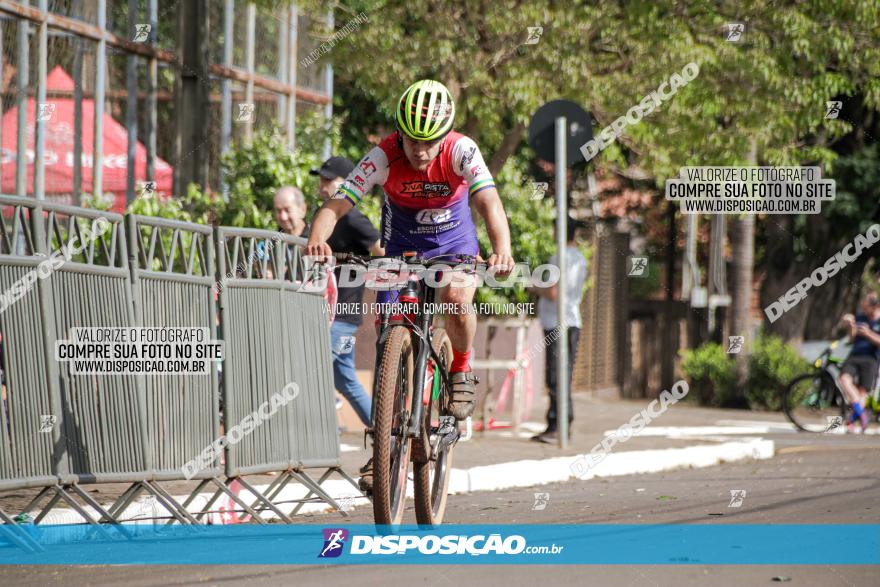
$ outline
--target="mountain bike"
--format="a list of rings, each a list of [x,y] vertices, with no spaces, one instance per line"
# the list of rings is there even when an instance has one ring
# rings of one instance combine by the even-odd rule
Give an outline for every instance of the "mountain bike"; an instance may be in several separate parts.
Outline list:
[[[375,524],[400,525],[404,514],[409,467],[412,461],[416,520],[419,525],[440,525],[445,514],[454,447],[461,437],[461,424],[448,411],[452,387],[448,367],[452,357],[451,341],[443,328],[434,328],[432,307],[437,289],[427,285],[418,273],[440,265],[475,268],[479,265],[474,257],[462,255],[428,259],[409,254],[399,257],[361,257],[345,254],[336,256],[340,261],[375,267],[370,261],[384,260],[385,265],[379,268],[373,279],[387,282],[388,287],[372,287],[368,277],[367,287],[373,289],[396,289],[402,284],[396,306],[380,312],[373,399],[373,428],[367,432],[373,436],[373,475],[372,496]]]
[[[783,409],[788,419],[801,431],[822,433],[844,426],[849,406],[838,384],[841,366],[845,359],[832,356],[833,350],[848,339],[844,338],[831,343],[814,362],[815,370],[796,377],[787,385],[782,397]],[[873,409],[876,420],[880,412],[880,379],[869,395],[866,409]]]

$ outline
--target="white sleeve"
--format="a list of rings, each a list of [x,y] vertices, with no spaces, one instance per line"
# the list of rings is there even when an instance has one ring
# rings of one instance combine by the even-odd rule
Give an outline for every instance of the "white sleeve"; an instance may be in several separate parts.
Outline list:
[[[330,199],[347,199],[356,207],[365,195],[369,193],[374,186],[384,184],[387,180],[389,170],[387,157],[384,151],[378,146],[372,149],[357,165]]]
[[[578,256],[576,272],[577,277],[576,282],[578,286],[576,290],[579,300],[587,279],[588,269],[588,264],[584,256],[580,252]]]
[[[468,137],[461,136],[453,147],[451,158],[454,172],[466,180],[469,188],[469,195],[472,196],[479,191],[494,186],[494,180],[485,163],[483,157],[474,141]]]

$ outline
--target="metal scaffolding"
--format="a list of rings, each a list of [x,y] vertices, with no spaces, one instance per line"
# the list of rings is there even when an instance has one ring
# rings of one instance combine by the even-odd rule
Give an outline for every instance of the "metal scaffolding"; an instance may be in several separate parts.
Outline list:
[[[69,190],[60,201],[79,205],[84,193],[100,199],[107,191],[106,114],[122,121],[127,136],[125,154],[110,164],[125,168],[124,200],[129,203],[137,194],[137,181],[155,182],[159,156],[169,161],[174,170],[174,193],[181,193],[189,182],[219,184],[218,157],[229,149],[234,138],[249,140],[256,130],[254,118],[236,120],[235,87],[242,88],[246,104],[274,102],[270,121],[285,131],[291,150],[295,144],[297,101],[317,106],[332,114],[332,69],[308,88],[297,85],[297,55],[304,40],[298,36],[299,22],[307,19],[294,3],[276,9],[262,8],[251,2],[237,6],[235,0],[197,0],[161,2],[157,0],[75,0],[59,3],[0,0],[0,75],[4,96],[15,97],[2,103],[4,112],[17,107],[15,142],[5,149],[15,153],[15,185],[0,185],[0,193],[45,199],[47,193],[56,199],[59,189],[46,183],[47,159],[46,153],[47,125],[42,109],[57,93],[46,85],[51,65],[63,61],[75,84],[67,98],[73,100]],[[93,144],[83,145],[84,100],[93,102]],[[219,132],[210,132],[211,105],[219,103]],[[246,43],[236,43],[235,37],[240,22],[246,22]],[[272,55],[266,55],[264,37],[271,28],[274,46]],[[176,18],[177,26],[160,41],[158,31]],[[141,177],[137,177],[139,141],[146,153],[140,155]],[[91,188],[83,170],[91,166]],[[29,121],[29,100],[35,101],[32,117]],[[13,73],[16,85],[6,88]],[[166,108],[164,121],[157,113]],[[222,51],[211,50],[222,42]],[[115,62],[124,59],[124,69]]]

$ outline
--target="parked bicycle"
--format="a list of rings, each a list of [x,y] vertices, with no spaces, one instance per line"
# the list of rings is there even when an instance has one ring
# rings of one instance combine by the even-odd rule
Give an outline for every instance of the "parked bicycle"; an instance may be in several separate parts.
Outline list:
[[[420,258],[414,254],[400,257],[382,257],[392,265],[380,268],[378,278],[393,282],[406,271],[406,280],[398,296],[399,312],[380,312],[373,398],[373,479],[372,496],[375,524],[400,524],[403,519],[410,461],[413,465],[415,510],[417,523],[424,525],[441,524],[445,513],[454,447],[461,437],[462,423],[450,415],[449,404],[452,386],[448,366],[452,356],[452,345],[444,329],[434,327],[432,309],[437,291],[414,274],[417,267],[427,269],[440,265],[475,268],[481,265],[473,256],[444,256],[444,260]],[[366,267],[377,257],[367,258],[349,254],[336,255],[340,262],[356,263]]]
[[[845,425],[849,407],[839,386],[840,366],[846,359],[832,356],[835,349],[848,339],[844,338],[831,343],[814,362],[814,371],[797,376],[787,385],[782,397],[784,414],[801,431],[823,433]],[[880,417],[880,383],[869,394],[866,409],[873,409],[875,418]]]

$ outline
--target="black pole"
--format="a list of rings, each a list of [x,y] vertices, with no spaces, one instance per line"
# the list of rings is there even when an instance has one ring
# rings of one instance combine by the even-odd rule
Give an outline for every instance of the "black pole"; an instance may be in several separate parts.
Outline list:
[[[677,323],[675,319],[674,304],[675,270],[676,251],[675,208],[671,202],[667,202],[668,239],[666,261],[666,284],[665,325],[663,334],[665,341],[662,358],[661,373],[662,388],[668,390],[673,385],[674,369],[674,358],[677,345],[676,342],[678,335]]]

